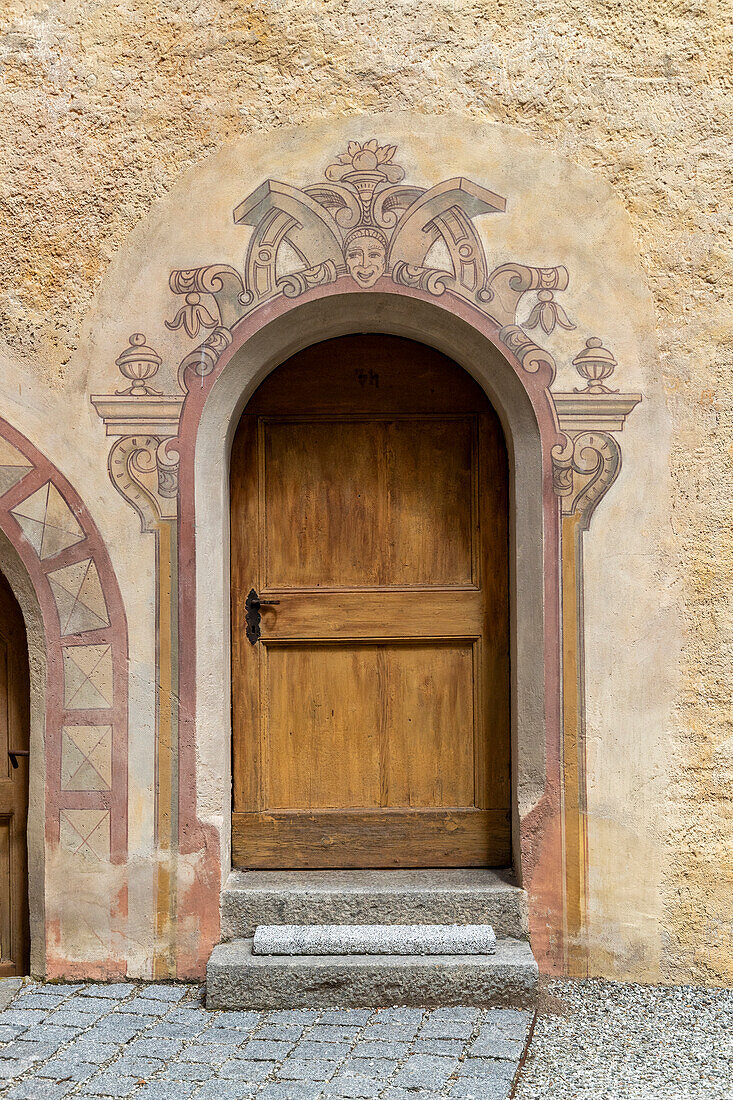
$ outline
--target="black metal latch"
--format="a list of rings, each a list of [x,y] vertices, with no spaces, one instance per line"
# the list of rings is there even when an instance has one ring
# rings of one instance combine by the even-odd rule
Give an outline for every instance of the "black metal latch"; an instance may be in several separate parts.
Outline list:
[[[261,600],[253,587],[249,593],[245,601],[245,608],[246,614],[245,618],[247,639],[253,646],[260,639],[261,635],[260,625],[261,621],[260,608],[267,607],[279,604],[280,600]]]
[[[28,750],[8,750],[8,755],[13,769],[18,769],[18,757],[29,757],[30,754]]]

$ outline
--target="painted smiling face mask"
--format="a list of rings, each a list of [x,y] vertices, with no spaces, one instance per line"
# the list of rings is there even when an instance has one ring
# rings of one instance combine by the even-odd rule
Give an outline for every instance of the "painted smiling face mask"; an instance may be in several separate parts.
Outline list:
[[[386,242],[378,231],[361,229],[354,232],[347,240],[344,251],[344,256],[349,273],[361,287],[371,287],[386,270]]]

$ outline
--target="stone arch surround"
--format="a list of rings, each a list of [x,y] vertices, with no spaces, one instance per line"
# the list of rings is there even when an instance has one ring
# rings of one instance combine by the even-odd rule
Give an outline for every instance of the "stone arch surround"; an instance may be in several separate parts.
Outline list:
[[[127,896],[124,875],[118,873],[127,861],[127,625],[119,587],[104,542],[85,505],[66,478],[34,445],[6,421],[0,418],[0,566],[18,598],[26,623],[31,662],[31,754],[28,841],[32,972],[51,978],[70,978],[80,975],[110,978],[126,974],[125,960],[119,953],[119,939],[125,935]],[[103,914],[94,880],[101,870],[115,884]],[[92,895],[93,903],[85,913],[85,903]]]
[[[555,833],[560,813],[559,612],[557,587],[559,510],[553,489],[551,451],[561,440],[552,401],[548,398],[549,370],[529,373],[498,339],[498,326],[453,295],[442,295],[439,305],[427,295],[413,290],[360,292],[338,285],[325,291],[312,291],[293,303],[283,298],[234,328],[232,343],[207,379],[191,378],[176,444],[180,449],[181,561],[192,555],[195,529],[196,593],[181,582],[181,620],[196,625],[196,663],[188,662],[180,684],[182,699],[195,699],[196,735],[190,730],[201,775],[218,777],[214,782],[197,779],[197,814],[220,834],[223,874],[230,865],[230,768],[229,527],[228,471],[231,440],[247,400],[268,373],[301,348],[334,336],[363,331],[390,333],[426,343],[452,357],[482,385],[498,412],[506,435],[510,464],[512,679],[513,848],[516,873],[536,902],[531,908],[534,951],[547,956],[550,939],[561,924],[562,899],[549,886],[562,883],[560,849]],[[190,789],[184,778],[189,739],[181,726],[181,789]],[[193,806],[179,803],[182,829]]]

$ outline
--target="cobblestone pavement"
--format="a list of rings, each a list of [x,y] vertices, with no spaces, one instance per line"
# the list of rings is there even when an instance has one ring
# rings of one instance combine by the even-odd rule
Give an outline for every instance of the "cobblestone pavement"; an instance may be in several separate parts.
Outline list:
[[[170,984],[67,985],[26,983],[4,1009],[0,990],[0,1096],[9,1100],[60,1100],[67,1097],[132,1097],[136,1100],[388,1100],[507,1100],[523,1048],[532,1013],[507,1009],[482,1011],[471,1008],[351,1010],[296,1010],[263,1012],[208,1012],[201,1004],[201,987]]]
[[[543,998],[528,1053],[515,1093],[516,1100],[725,1100],[733,1099],[733,990],[678,986],[658,987],[595,981],[580,982],[556,981],[549,985]]]

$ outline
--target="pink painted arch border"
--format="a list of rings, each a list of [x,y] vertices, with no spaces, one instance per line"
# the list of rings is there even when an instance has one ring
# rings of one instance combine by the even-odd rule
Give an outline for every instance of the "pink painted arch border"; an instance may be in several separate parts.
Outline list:
[[[128,853],[128,637],[127,620],[119,586],[105,543],[83,500],[59,469],[36,447],[5,419],[0,418],[0,435],[30,463],[25,474],[0,497],[0,527],[16,551],[30,578],[41,611],[46,655],[45,712],[45,839],[47,852],[58,848],[61,842],[61,819],[64,811],[97,810],[109,820],[109,863],[124,866]],[[112,726],[111,779],[108,790],[63,790],[61,773],[62,733],[64,726],[86,723]],[[50,572],[89,559],[95,564],[107,611],[108,625],[80,633],[64,634],[49,578]],[[11,510],[50,481],[71,510],[83,536],[61,552],[41,560]],[[112,696],[109,706],[90,709],[69,708],[64,695],[64,654],[77,645],[109,646],[111,650]],[[105,978],[125,974],[126,961],[110,948],[110,956],[99,964],[65,957],[62,947],[63,931],[50,913],[46,933],[46,977],[65,977],[80,974]],[[119,928],[127,919],[127,887],[122,884],[118,896],[109,899],[112,924]],[[73,881],[65,884],[66,890],[73,891]]]
[[[515,372],[531,403],[539,430],[542,458],[543,564],[544,609],[545,783],[541,798],[520,823],[521,877],[530,899],[530,921],[533,949],[543,971],[560,974],[564,969],[563,894],[561,814],[562,770],[560,564],[560,509],[552,484],[551,448],[563,441],[549,387],[553,377],[549,365],[530,372],[500,338],[500,327],[489,316],[449,290],[438,298],[418,289],[399,287],[384,277],[368,290],[356,287],[346,275],[326,287],[313,288],[292,300],[278,295],[236,323],[231,330],[231,343],[220,355],[212,371],[203,377],[188,369],[183,382],[188,388],[174,448],[179,452],[179,590],[181,723],[179,733],[179,799],[180,851],[207,851],[201,885],[180,899],[179,919],[196,918],[201,932],[197,958],[179,959],[179,974],[200,974],[218,935],[218,896],[212,898],[211,884],[221,879],[217,837],[196,815],[196,575],[195,459],[198,430],[206,401],[217,379],[238,352],[268,325],[305,304],[346,295],[394,295],[419,301],[456,316],[490,343]],[[372,331],[390,331],[376,324]]]

